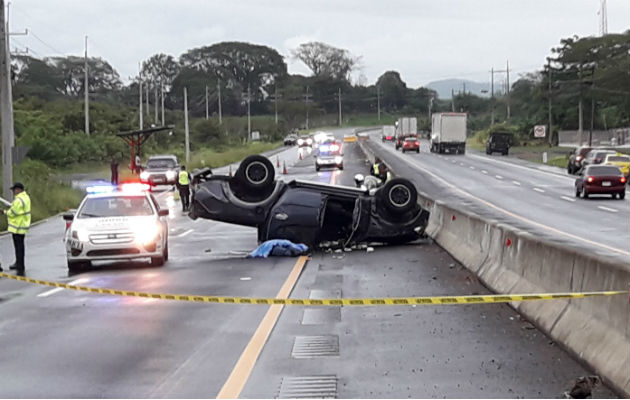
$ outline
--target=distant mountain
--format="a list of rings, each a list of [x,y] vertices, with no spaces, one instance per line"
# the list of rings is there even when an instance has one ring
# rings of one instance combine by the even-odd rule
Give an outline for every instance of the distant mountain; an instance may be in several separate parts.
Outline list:
[[[435,90],[438,94],[439,98],[444,99],[450,99],[453,90],[456,94],[463,91],[465,86],[466,92],[481,96],[489,96],[489,85],[490,84],[461,79],[446,79],[444,80],[434,81],[425,85],[425,87]],[[487,92],[482,94],[482,90]]]

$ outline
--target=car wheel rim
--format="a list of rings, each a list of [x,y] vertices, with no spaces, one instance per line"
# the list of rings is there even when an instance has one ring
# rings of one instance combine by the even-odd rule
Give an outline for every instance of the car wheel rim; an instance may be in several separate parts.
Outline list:
[[[397,184],[390,189],[389,194],[389,198],[391,203],[395,206],[400,208],[405,206],[409,203],[411,199],[411,195],[410,191],[406,186],[401,184]]]
[[[256,161],[249,164],[246,169],[245,174],[246,177],[249,182],[256,185],[260,184],[266,179],[268,175],[268,171],[266,166],[262,162]]]

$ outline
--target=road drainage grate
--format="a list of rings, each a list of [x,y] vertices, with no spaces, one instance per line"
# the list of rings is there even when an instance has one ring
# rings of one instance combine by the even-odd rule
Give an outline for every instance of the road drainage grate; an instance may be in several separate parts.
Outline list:
[[[337,377],[334,375],[322,375],[320,376],[283,377],[279,393],[277,397],[282,399],[287,398],[337,398]]]
[[[324,335],[320,336],[296,336],[292,352],[292,357],[296,359],[315,358],[324,357],[339,356],[339,339],[337,335]]]

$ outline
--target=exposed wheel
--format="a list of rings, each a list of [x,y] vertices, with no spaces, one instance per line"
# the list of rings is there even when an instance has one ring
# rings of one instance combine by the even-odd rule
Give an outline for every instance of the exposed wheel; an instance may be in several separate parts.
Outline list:
[[[339,166],[338,164],[338,168],[339,170],[343,170],[344,168],[343,164],[340,164]]]
[[[164,256],[161,256],[157,257],[151,257],[151,265],[157,267],[163,266],[165,262],[165,258]]]
[[[266,157],[258,155],[253,155],[244,159],[240,165],[234,177],[237,180],[248,189],[257,192],[267,190],[272,186],[275,179],[275,171],[273,165]]]
[[[491,151],[487,149],[486,152],[487,155],[491,155],[493,153]]]
[[[168,261],[169,257],[169,253],[168,240],[165,242],[165,246],[163,252],[163,256],[165,261]]]
[[[625,191],[620,193],[619,194],[619,199],[624,200],[625,198]]]
[[[581,191],[581,196],[585,199],[586,199],[590,196],[589,195],[586,189],[583,187]]]
[[[420,154],[418,153],[420,153],[420,149],[418,149],[420,148],[416,149],[416,153]]]
[[[575,197],[578,198],[580,197],[580,190],[577,188],[576,187],[575,193]]]
[[[402,178],[395,178],[386,182],[384,186],[378,191],[379,198],[383,206],[389,211],[395,214],[402,214],[411,210],[416,206],[417,200],[417,191],[414,185],[406,179]]]
[[[401,150],[403,154],[407,151],[403,148],[402,150]]]
[[[508,151],[507,150],[503,152],[502,153],[503,156],[507,156],[508,155]]]
[[[321,171],[320,170],[320,166],[319,165],[315,165],[317,166],[315,167],[317,172]]]

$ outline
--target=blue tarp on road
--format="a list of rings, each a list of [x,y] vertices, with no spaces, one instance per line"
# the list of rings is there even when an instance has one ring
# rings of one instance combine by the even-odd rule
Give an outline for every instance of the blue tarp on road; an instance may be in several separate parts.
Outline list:
[[[248,258],[266,258],[270,256],[297,256],[305,254],[308,250],[307,246],[303,244],[295,244],[288,240],[274,239],[262,243],[259,247],[249,254]]]

